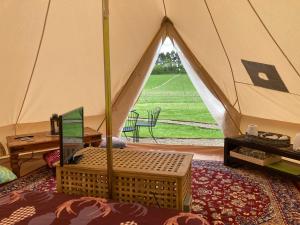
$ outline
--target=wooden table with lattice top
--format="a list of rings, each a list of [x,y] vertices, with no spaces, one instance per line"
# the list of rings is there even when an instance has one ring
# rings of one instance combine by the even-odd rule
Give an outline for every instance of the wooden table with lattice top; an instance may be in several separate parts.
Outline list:
[[[189,206],[191,199],[191,164],[193,155],[188,153],[169,152],[161,151],[148,151],[125,149],[113,149],[113,199],[122,202],[136,202],[147,205],[165,208],[173,208],[181,210]],[[57,166],[57,191],[69,194],[104,197],[108,197],[106,153],[105,149],[90,147],[82,150],[83,156],[82,160],[77,164]]]

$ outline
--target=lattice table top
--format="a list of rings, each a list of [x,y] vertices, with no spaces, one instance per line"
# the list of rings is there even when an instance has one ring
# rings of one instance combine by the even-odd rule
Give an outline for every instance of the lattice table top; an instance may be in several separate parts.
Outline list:
[[[113,168],[115,172],[123,172],[123,171],[136,173],[153,174],[161,175],[184,176],[189,168],[190,167],[193,155],[188,153],[153,151],[132,150],[128,149],[113,149]],[[82,150],[83,156],[82,160],[78,164],[72,165],[64,165],[64,167],[76,167],[85,169],[98,170],[106,170],[107,163],[106,162],[106,149],[97,148],[89,147]]]

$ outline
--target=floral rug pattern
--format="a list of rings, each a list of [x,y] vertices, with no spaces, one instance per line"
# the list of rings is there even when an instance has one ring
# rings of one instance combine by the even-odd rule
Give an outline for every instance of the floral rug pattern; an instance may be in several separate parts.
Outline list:
[[[0,196],[8,193],[14,191],[20,190],[37,191],[56,192],[56,182],[53,171],[45,166],[38,169],[27,175],[9,183],[1,187],[0,188]]]
[[[193,198],[192,207],[193,213],[200,214],[214,225],[222,224],[239,225],[237,224],[248,225],[264,224],[267,225],[296,225],[300,224],[300,195],[299,191],[293,183],[290,178],[278,175],[274,175],[269,172],[262,171],[259,167],[241,167],[236,169],[224,166],[222,162],[208,161],[193,161],[192,171],[193,177],[192,186]]]
[[[256,167],[245,167],[235,168],[225,167],[222,162],[210,161],[193,161],[192,172],[192,192],[193,196],[192,209],[193,213],[199,214],[213,225],[255,225],[259,224],[270,225],[296,225],[300,224],[300,192],[290,178],[265,172]],[[4,186],[0,188],[0,196],[15,190],[27,190],[56,192],[56,188],[55,179],[51,170],[44,167],[28,175]]]

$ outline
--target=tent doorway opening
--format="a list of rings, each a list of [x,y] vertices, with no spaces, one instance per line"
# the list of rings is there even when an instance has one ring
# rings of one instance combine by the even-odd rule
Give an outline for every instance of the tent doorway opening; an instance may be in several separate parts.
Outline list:
[[[139,114],[139,121],[148,121],[148,111],[160,107],[161,109],[156,125],[152,128],[153,134],[158,144],[184,144],[218,146],[223,146],[223,134],[220,128],[204,103],[190,79],[181,61],[173,44],[169,38],[166,38],[160,49],[157,60],[149,78],[146,82],[140,95],[133,108],[133,110]],[[138,133],[140,143],[156,143],[152,137],[148,127],[141,126]],[[126,141],[133,141],[133,135],[127,135]],[[125,138],[124,134],[121,135]]]

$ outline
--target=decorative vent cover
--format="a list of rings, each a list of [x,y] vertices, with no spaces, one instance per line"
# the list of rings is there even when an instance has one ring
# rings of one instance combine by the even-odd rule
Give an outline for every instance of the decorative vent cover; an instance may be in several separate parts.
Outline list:
[[[244,60],[243,59],[241,60],[249,75],[254,85],[257,86],[274,90],[284,92],[289,92],[274,65],[265,64],[261,63]]]

